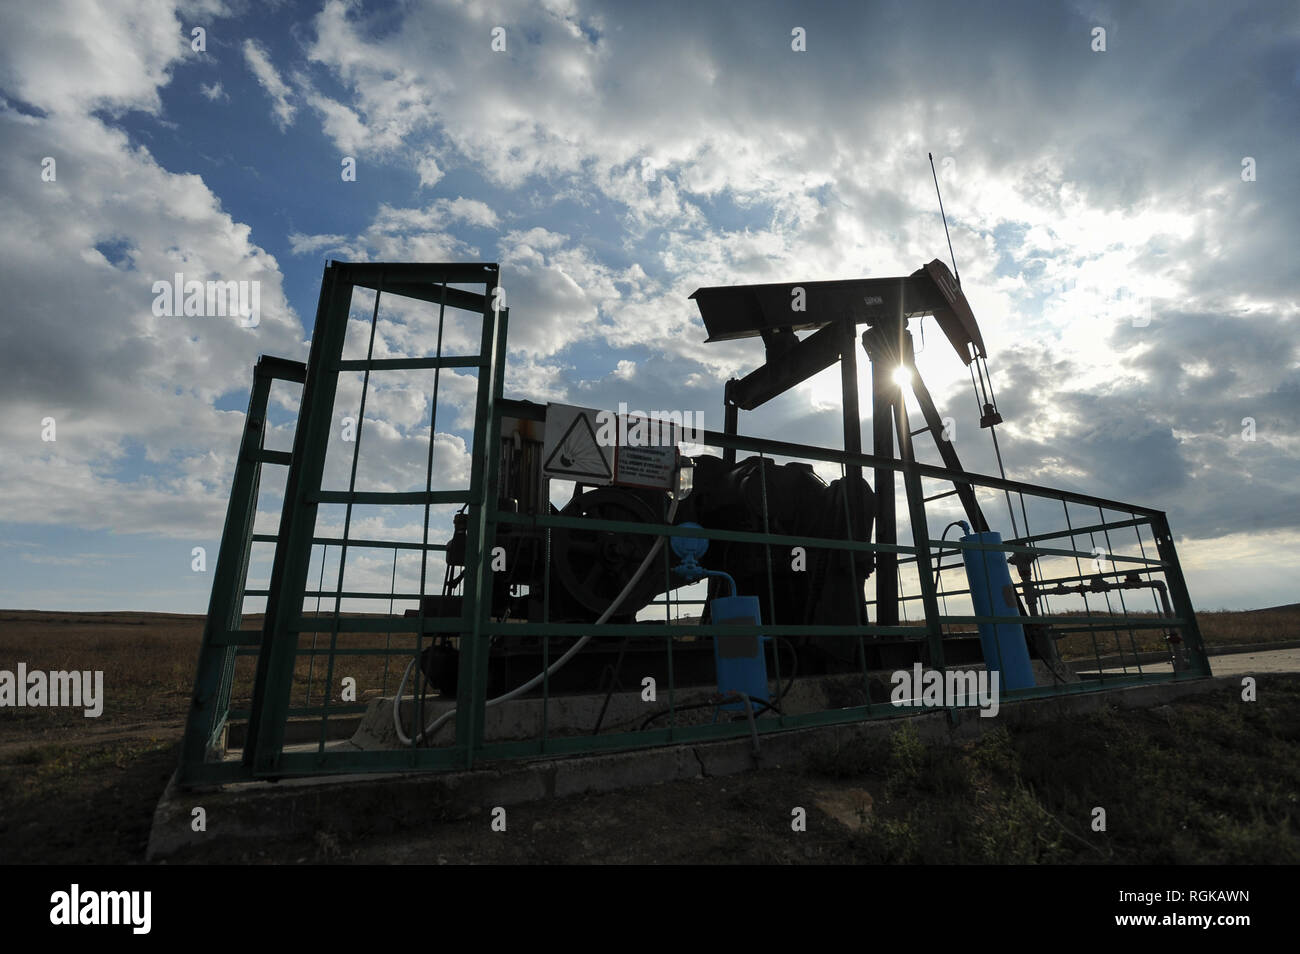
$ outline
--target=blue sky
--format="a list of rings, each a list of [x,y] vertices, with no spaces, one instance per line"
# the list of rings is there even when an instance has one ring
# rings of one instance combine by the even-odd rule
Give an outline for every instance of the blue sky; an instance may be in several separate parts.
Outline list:
[[[935,153],[964,289],[982,326],[1005,423],[1000,433],[1009,475],[1168,510],[1198,607],[1246,607],[1295,602],[1300,571],[1300,351],[1297,243],[1300,20],[1294,3],[939,3],[753,4],[391,3],[124,0],[118,3],[8,4],[0,14],[0,181],[8,227],[0,237],[0,398],[0,606],[202,612],[212,578],[190,569],[193,546],[215,557],[253,364],[262,352],[304,360],[325,260],[500,261],[513,315],[507,396],[590,405],[698,410],[719,427],[723,382],[762,362],[757,340],[708,345],[689,292],[703,285],[901,275],[948,253],[925,153]],[[406,486],[428,435],[419,381],[400,379],[374,396],[373,477],[385,486]],[[152,285],[180,271],[193,278],[260,282],[261,321],[165,318],[151,313]],[[746,419],[747,432],[839,446],[838,383],[820,376]],[[921,368],[942,407],[969,416],[966,374],[929,321]],[[457,380],[435,427],[440,465],[449,481],[467,470],[466,380]],[[971,470],[994,472],[986,440],[973,430],[957,447]],[[295,408],[292,393],[276,396],[271,444],[287,445]],[[279,502],[271,480],[261,503],[261,527],[273,527]],[[343,157],[356,159],[356,181],[340,177]],[[56,419],[57,440],[41,440],[45,418]],[[55,181],[42,180],[45,157],[56,159]],[[1243,418],[1255,420],[1255,441],[1242,440]],[[1134,326],[1133,309],[1149,309],[1150,324]]]

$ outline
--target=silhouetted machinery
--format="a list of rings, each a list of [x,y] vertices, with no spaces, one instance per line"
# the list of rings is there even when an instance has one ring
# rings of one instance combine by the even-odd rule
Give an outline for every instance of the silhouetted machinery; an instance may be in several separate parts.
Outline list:
[[[860,339],[871,364],[873,455],[913,460],[913,437],[929,431],[948,470],[963,470],[931,397],[914,366],[909,318],[932,314],[963,362],[971,368],[985,429],[1001,422],[987,372],[983,339],[964,295],[949,269],[937,259],[906,277],[702,288],[693,293],[711,341],[761,336],[766,350],[766,363],[744,377],[727,382],[724,404],[725,434],[737,434],[739,411],[754,409],[837,362],[841,365],[845,450],[862,452],[856,362],[859,325],[867,326]],[[751,457],[739,461],[729,452],[694,458],[693,491],[679,503],[673,523],[692,521],[705,528],[869,541],[896,544],[894,471],[875,470],[874,491],[857,466],[828,484],[806,464]],[[493,616],[532,621],[595,622],[634,576],[656,539],[651,535],[580,528],[580,524],[550,533],[521,523],[502,523],[491,546],[504,548],[506,571],[493,581]],[[899,586],[896,554],[810,548],[797,570],[787,551],[775,556],[765,544],[713,540],[709,564],[734,578],[738,591],[758,596],[763,622],[772,625],[899,623]],[[559,510],[552,505],[542,465],[546,405],[506,400],[503,409],[499,501],[502,511],[654,524],[667,522],[669,493],[627,486],[577,484],[572,498]],[[593,640],[550,680],[550,691],[605,689],[623,671],[667,679],[663,637]],[[782,641],[800,675],[860,669],[864,650],[873,666],[909,664],[920,650],[917,644],[863,647],[855,637],[807,637]],[[542,669],[541,636],[497,637],[490,656],[489,697],[521,684]],[[628,623],[653,600],[683,583],[672,574],[670,549],[666,546],[607,622]],[[465,526],[461,516],[448,547],[444,595],[425,598],[425,616],[458,616],[460,597],[454,592],[464,571]],[[715,678],[711,641],[684,641],[673,647],[673,677],[679,685],[709,683]],[[454,695],[457,670],[453,638],[444,636],[424,654],[424,674],[444,695]],[[953,484],[974,533],[990,529],[969,484]],[[926,424],[913,432],[901,390],[910,385]],[[875,605],[867,605],[865,583],[875,572]],[[563,639],[551,638],[550,659],[564,650]],[[722,594],[720,580],[711,580],[709,599]]]

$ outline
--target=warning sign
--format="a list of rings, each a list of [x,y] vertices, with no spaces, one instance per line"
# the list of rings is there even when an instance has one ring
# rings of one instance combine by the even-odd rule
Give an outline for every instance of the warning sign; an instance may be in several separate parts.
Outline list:
[[[568,405],[548,404],[544,436],[543,471],[545,476],[578,481],[590,484],[608,484],[612,481],[615,448],[612,443],[604,447],[597,437],[600,427],[597,411]]]
[[[667,490],[671,488],[676,465],[677,453],[675,445],[663,446],[617,446],[614,482],[619,484],[646,488]]]
[[[558,404],[548,404],[544,437],[543,472],[545,476],[600,485],[612,483],[649,489],[671,490],[678,457],[677,446],[679,431],[675,425],[640,415],[628,415]]]

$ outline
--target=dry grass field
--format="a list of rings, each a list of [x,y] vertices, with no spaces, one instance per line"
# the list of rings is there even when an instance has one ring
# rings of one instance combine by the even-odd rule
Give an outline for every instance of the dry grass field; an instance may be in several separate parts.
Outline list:
[[[0,715],[0,750],[31,739],[29,733],[65,727],[121,730],[135,724],[179,726],[192,687],[203,625],[201,616],[141,613],[70,613],[0,610],[0,669],[13,669],[20,660],[31,670],[104,670],[107,692],[104,713],[98,720],[85,720],[78,711],[54,709],[11,709]],[[1244,612],[1223,611],[1198,613],[1198,619],[1207,647],[1230,647],[1300,640],[1300,603],[1282,607]],[[336,674],[357,677],[359,700],[395,690],[404,663],[379,656],[352,656]],[[320,704],[325,680],[324,665],[302,659],[295,674],[294,704]],[[246,706],[251,698],[253,657],[241,657],[237,663],[232,707]],[[1075,634],[1060,641],[1065,658],[1087,659],[1093,652],[1088,634]],[[363,634],[341,634],[337,646],[347,649],[382,648],[386,637]],[[1138,651],[1161,651],[1165,643],[1158,630],[1133,631]],[[1125,652],[1130,652],[1130,633],[1126,630],[1097,636],[1100,648],[1114,647],[1117,639]],[[303,634],[301,646],[327,648],[330,636]],[[396,651],[414,644],[411,637],[393,636],[389,645]],[[244,628],[257,629],[262,624],[259,615],[245,618]]]
[[[1300,639],[1300,603],[1259,610],[1197,612],[1197,621],[1207,648],[1211,650],[1287,641]],[[1096,651],[1103,655],[1108,653],[1161,652],[1167,648],[1162,633],[1156,629],[1104,631],[1096,633]],[[1093,635],[1081,633],[1064,637],[1057,645],[1066,660],[1086,660],[1094,655]]]

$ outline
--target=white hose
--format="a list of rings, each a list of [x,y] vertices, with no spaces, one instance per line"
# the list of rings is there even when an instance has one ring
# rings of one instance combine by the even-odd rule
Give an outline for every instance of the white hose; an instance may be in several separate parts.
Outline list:
[[[403,745],[418,744],[438,730],[456,714],[456,708],[452,708],[428,724],[425,729],[412,740],[404,733],[401,717],[401,699],[406,684],[418,660],[413,658],[406,668],[396,693],[393,706],[393,723],[398,738]],[[490,707],[512,699],[529,691],[567,663],[593,637],[589,635],[581,638],[566,652],[546,669],[527,682],[502,695],[487,701],[484,708]],[[663,545],[664,537],[656,537],[656,541],[632,577],[597,620],[595,625],[604,624],[636,586]],[[673,499],[669,505],[666,522],[673,524],[679,500]]]

